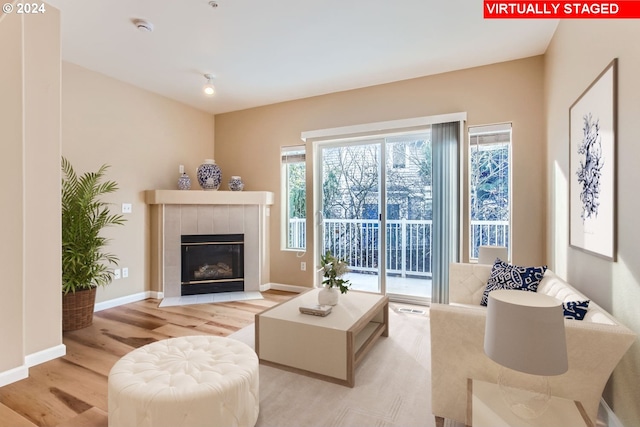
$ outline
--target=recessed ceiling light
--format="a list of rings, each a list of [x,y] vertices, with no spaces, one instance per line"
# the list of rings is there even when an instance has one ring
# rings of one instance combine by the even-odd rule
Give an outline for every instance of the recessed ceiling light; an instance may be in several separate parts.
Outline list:
[[[216,8],[218,7],[218,3],[215,1],[209,1],[209,3],[208,3],[212,8]]]
[[[154,26],[151,22],[141,19],[137,19],[133,20],[133,22],[140,31],[145,32],[152,32],[154,28]]]

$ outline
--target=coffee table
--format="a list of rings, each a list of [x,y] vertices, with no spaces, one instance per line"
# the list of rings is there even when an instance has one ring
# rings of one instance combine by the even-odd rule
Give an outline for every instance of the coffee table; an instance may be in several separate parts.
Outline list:
[[[357,291],[351,291],[341,295],[338,303],[326,318],[299,313],[299,306],[317,304],[319,288],[315,288],[256,315],[255,322],[255,349],[261,363],[351,387],[355,386],[355,368],[362,360],[380,336],[388,336],[389,331],[388,318],[388,297],[380,294]]]

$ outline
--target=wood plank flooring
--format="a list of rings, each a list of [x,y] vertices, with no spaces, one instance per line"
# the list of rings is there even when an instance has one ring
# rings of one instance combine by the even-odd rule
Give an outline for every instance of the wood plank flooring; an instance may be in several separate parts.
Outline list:
[[[119,358],[136,348],[155,341],[172,337],[191,335],[209,335],[226,336],[254,322],[254,315],[294,296],[294,293],[270,290],[262,293],[264,299],[247,301],[158,308],[159,300],[149,299],[113,308],[95,313],[93,324],[87,328],[62,334],[67,352],[66,356],[32,367],[28,378],[0,388],[0,427],[50,427],[58,426],[107,427],[107,376],[112,366]]]

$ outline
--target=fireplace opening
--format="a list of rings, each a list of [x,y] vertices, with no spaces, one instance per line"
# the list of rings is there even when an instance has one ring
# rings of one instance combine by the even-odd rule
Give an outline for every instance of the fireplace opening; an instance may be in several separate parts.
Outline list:
[[[244,234],[218,234],[214,235],[181,235],[181,255],[182,263],[181,286],[181,296],[190,295],[239,291],[244,291]]]

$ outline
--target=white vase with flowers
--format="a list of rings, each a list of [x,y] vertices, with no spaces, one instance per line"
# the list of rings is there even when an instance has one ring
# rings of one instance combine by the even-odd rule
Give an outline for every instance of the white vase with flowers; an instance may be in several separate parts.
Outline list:
[[[321,269],[324,279],[322,282],[323,287],[318,294],[318,303],[321,305],[328,305],[335,306],[338,302],[339,296],[338,289],[342,294],[346,294],[351,285],[350,281],[343,278],[342,276],[349,272],[348,264],[344,260],[333,256],[329,250],[321,259]]]

